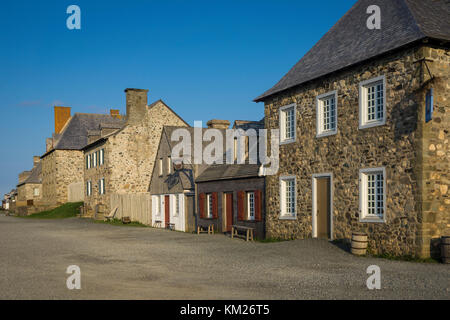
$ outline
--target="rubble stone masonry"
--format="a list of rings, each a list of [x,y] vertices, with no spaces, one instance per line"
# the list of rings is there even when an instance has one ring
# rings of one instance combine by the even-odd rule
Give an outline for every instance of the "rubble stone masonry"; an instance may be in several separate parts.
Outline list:
[[[422,44],[415,47],[406,48],[272,96],[265,101],[265,124],[267,129],[279,128],[279,108],[293,103],[297,104],[296,142],[280,146],[280,169],[277,175],[266,177],[266,218],[267,238],[312,238],[312,174],[333,173],[333,210],[332,214],[334,239],[350,239],[353,231],[367,232],[369,236],[369,245],[372,252],[399,255],[429,256],[433,238],[450,234],[449,166],[450,154],[449,145],[450,115],[449,103],[450,93],[449,86],[450,62],[449,49]],[[386,167],[386,223],[360,222],[359,201],[359,169]],[[386,125],[359,130],[359,82],[384,75],[386,80]],[[338,134],[316,138],[316,96],[337,90]],[[280,197],[279,176],[295,175],[297,179],[297,220],[280,220]],[[425,94],[431,86],[434,90],[434,114],[431,122],[425,123]]]

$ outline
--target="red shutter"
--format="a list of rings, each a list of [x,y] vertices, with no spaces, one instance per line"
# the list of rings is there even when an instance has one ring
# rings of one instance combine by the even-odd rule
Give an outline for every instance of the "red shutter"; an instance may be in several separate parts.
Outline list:
[[[219,193],[215,192],[213,193],[212,194],[212,200],[213,214],[213,218],[216,219],[218,218],[218,194]]]
[[[240,191],[236,194],[238,195],[237,199],[238,209],[238,221],[243,221],[246,219],[244,218],[245,212],[245,193],[244,191]]]
[[[254,194],[255,194],[255,220],[257,221],[261,221],[262,219],[262,215],[261,211],[262,207],[262,201],[261,203],[262,197],[261,193],[262,194],[261,190],[256,190]]]
[[[204,218],[205,216],[205,194],[203,193],[202,192],[199,196],[199,204],[200,218]]]

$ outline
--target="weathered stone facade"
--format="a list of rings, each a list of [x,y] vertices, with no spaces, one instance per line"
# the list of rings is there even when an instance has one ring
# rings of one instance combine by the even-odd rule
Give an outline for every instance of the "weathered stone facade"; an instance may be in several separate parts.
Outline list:
[[[68,185],[72,183],[83,181],[83,166],[84,162],[83,157],[83,152],[79,150],[53,150],[42,157],[42,193],[43,201],[46,205],[53,206],[57,206],[66,203],[68,200]]]
[[[97,205],[101,211],[99,217],[110,211],[110,193],[137,193],[148,192],[154,164],[163,127],[167,125],[178,126],[189,126],[161,100],[147,107],[147,90],[133,89],[127,89],[127,113],[127,124],[120,130],[91,144],[84,149],[86,155],[100,149],[104,149],[105,164],[100,167],[85,170],[84,177],[85,187],[88,181],[92,181],[93,191],[91,196],[85,198],[86,214],[92,216]],[[101,196],[98,192],[97,180],[105,178],[105,194]]]
[[[450,123],[449,116],[449,68],[450,64],[449,49],[423,45],[403,49],[276,94],[265,100],[265,125],[267,129],[279,128],[279,108],[296,102],[296,142],[280,146],[280,168],[278,175],[266,177],[266,230],[268,238],[312,238],[312,174],[333,173],[332,224],[334,239],[349,239],[353,231],[363,231],[369,233],[370,250],[398,255],[411,255],[426,256],[430,255],[430,239],[450,234],[449,164],[450,155],[448,144]],[[359,196],[359,169],[385,166],[386,174],[386,223],[360,222]],[[385,75],[386,89],[386,124],[371,128],[359,129],[359,82]],[[337,90],[337,134],[320,138],[316,138],[316,96]],[[297,178],[297,218],[293,220],[280,220],[280,187],[279,176],[292,175]],[[425,124],[425,94],[429,87],[434,87],[434,119]],[[430,80],[430,76],[425,65],[424,58],[434,78]]]

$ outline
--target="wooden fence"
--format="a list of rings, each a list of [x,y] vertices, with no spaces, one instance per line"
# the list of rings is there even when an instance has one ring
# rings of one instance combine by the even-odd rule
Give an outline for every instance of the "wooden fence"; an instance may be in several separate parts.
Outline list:
[[[115,217],[116,219],[120,219],[123,217],[130,217],[131,221],[139,222],[146,225],[152,225],[151,198],[150,193],[140,193],[138,194],[111,194],[110,201],[110,206],[111,210],[118,206],[118,210]]]
[[[68,189],[68,202],[83,202],[84,200],[84,182],[77,182],[69,184]]]

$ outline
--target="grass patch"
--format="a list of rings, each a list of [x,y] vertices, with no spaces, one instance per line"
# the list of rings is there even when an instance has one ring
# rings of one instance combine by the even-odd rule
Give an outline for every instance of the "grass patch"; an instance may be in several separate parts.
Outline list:
[[[137,222],[133,221],[128,224],[123,224],[121,219],[114,219],[112,220],[107,221],[101,220],[92,220],[96,223],[107,224],[117,226],[136,227],[138,227],[147,228],[148,226],[139,222]]]
[[[83,205],[83,202],[79,202],[75,203],[67,203],[61,206],[51,210],[37,213],[27,216],[19,216],[17,217],[28,219],[64,219],[74,217],[78,214],[79,214],[79,207]]]

